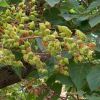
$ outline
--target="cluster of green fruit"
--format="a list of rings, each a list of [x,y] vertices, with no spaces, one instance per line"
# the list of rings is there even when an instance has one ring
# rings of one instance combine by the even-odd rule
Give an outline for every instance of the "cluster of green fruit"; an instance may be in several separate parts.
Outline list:
[[[2,44],[2,50],[4,50],[4,52],[6,47],[7,50],[5,51],[9,52],[12,54],[10,55],[6,55],[6,57],[3,55],[1,59],[0,57],[0,63],[3,64],[5,63],[3,62],[7,62],[4,64],[9,65],[9,64],[12,65],[18,65],[19,62],[15,64],[16,59],[14,58],[16,57],[12,58],[12,56],[16,56],[11,52],[9,51],[12,50],[12,49],[16,51],[16,50],[21,51],[21,52],[23,55],[23,59],[27,62],[33,65],[33,64],[40,68],[41,67],[44,65],[41,61],[39,56],[32,52],[31,48],[31,44],[27,38],[28,37],[29,37],[33,34],[35,27],[35,22],[37,18],[37,13],[35,9],[35,0],[30,0],[27,5],[26,7],[25,2],[20,2],[18,6],[12,6],[7,9],[1,16],[1,20],[2,18],[0,25],[2,26],[3,30],[1,42]],[[27,6],[30,8],[28,12],[27,9]],[[11,63],[6,63],[9,61]],[[26,40],[23,39],[26,38]],[[28,16],[27,14],[28,13]],[[8,59],[7,57],[8,56]]]
[[[65,57],[65,58],[60,55],[62,55],[61,53],[64,51],[68,51],[68,53],[72,55],[74,59],[74,60],[76,63],[84,61],[92,61],[93,59],[94,50],[96,45],[94,42],[92,42],[88,41],[88,39],[84,33],[79,30],[76,30],[74,35],[73,36],[71,30],[67,27],[66,26],[62,26],[58,25],[57,29],[56,29],[53,31],[52,32],[51,25],[49,22],[44,22],[46,23],[40,23],[39,26],[39,30],[37,31],[36,32],[37,35],[41,36],[43,43],[44,47],[45,45],[46,51],[46,52],[50,53],[53,56],[57,58],[57,57],[61,56],[60,60],[56,59],[57,60],[57,64],[55,64],[55,69],[61,73],[67,73],[68,75],[67,71],[67,67],[69,60],[68,62],[68,58]],[[64,62],[67,62],[65,65]]]
[[[35,9],[35,0],[30,0],[28,3],[28,4],[26,7],[25,2],[18,3],[20,4],[18,6],[14,6],[14,5],[9,7],[5,12],[6,13],[1,14],[1,20],[0,24],[2,27],[4,32],[2,34],[2,39],[3,37],[2,42],[4,47],[9,48],[14,48],[19,46],[20,45],[19,42],[20,37],[26,37],[30,35],[31,34],[33,34],[33,31],[35,27],[35,22],[33,21],[36,21],[37,17],[36,19],[37,13]],[[28,11],[29,14],[27,16],[27,7],[28,6],[31,8],[30,11]]]
[[[45,23],[40,23],[39,26],[39,30],[38,35],[40,35],[41,36],[43,41],[43,45],[47,47],[46,52],[48,52],[52,55],[57,55],[61,50],[61,42],[57,39],[56,38],[58,35],[56,31],[53,32],[51,29],[51,24],[50,23],[46,21]]]
[[[57,28],[56,28],[52,30],[52,25],[47,21],[43,23],[39,23],[39,25],[37,25],[37,14],[35,8],[35,0],[30,0],[28,3],[29,11],[26,10],[28,9],[24,2],[21,3],[17,6],[12,6],[5,11],[6,12],[1,15],[1,19],[0,25],[2,26],[3,30],[1,42],[3,46],[2,49],[2,51],[5,47],[7,50],[7,52],[13,49],[14,50],[16,51],[17,50],[21,52],[23,57],[22,57],[24,61],[29,63],[32,65],[36,65],[40,73],[41,72],[46,72],[47,70],[42,67],[45,65],[40,59],[40,56],[35,54],[34,50],[31,49],[33,49],[32,44],[33,42],[28,39],[34,40],[36,36],[37,37],[41,38],[43,46],[45,47],[45,52],[43,53],[48,53],[52,56],[55,57],[56,61],[55,66],[55,70],[61,73],[67,73],[68,75],[68,69],[67,67],[69,63],[69,59],[67,57],[63,57],[62,54],[63,51],[66,51],[73,56],[75,62],[81,62],[86,60],[90,60],[90,62],[93,58],[94,51],[95,47],[95,43],[90,43],[89,44],[88,39],[85,34],[78,30],[77,29],[73,37],[73,35],[71,30],[67,27],[58,25]],[[4,61],[9,60],[12,64],[16,62],[16,59],[11,57],[12,56],[7,55],[8,57],[6,60],[5,56],[0,58],[0,63],[4,63],[3,60]],[[38,46],[34,41],[34,48],[35,46],[39,47]],[[14,55],[11,51],[11,55],[14,56],[15,54]],[[5,63],[5,64],[9,64],[7,63]]]
[[[68,66],[69,62],[68,58],[62,57],[61,55],[57,55],[56,58],[56,62],[54,68],[56,72],[66,75],[68,75]]]
[[[36,53],[32,52],[31,47],[31,45],[29,41],[25,41],[23,45],[20,46],[21,52],[22,52],[24,61],[25,61],[32,65],[36,65],[38,69],[41,68],[39,69],[43,68],[44,64],[40,59],[40,56],[35,54]]]
[[[10,50],[4,49],[2,50],[0,50],[0,64],[2,64],[4,66],[8,65],[18,67],[22,67],[23,65],[24,64],[20,61],[19,60],[17,61],[14,55]]]
[[[65,49],[74,57],[74,61],[76,62],[81,61],[79,62],[86,60],[92,60],[93,58],[92,59],[93,55],[95,46],[95,43],[91,43],[92,47],[93,45],[94,47],[90,49],[89,45],[88,44],[88,39],[85,34],[80,31],[81,30],[77,30],[76,29],[75,34],[76,35],[72,36],[72,32],[67,27],[63,26],[58,26],[59,31],[60,33],[59,32],[60,35],[63,39],[63,43],[62,44]]]
[[[79,61],[80,62],[87,60],[91,60],[90,61],[94,58],[93,57],[94,52],[95,44],[94,42],[89,43],[88,39],[84,33],[79,30],[75,30],[77,31],[75,33],[73,37],[71,30],[68,27],[64,26],[62,26],[58,25],[57,29],[59,30],[57,31],[58,30],[52,31],[50,30],[51,26],[49,22],[48,23],[49,28],[48,26],[47,28],[47,23],[46,25],[47,21],[46,23],[42,23],[41,22],[40,27],[39,31],[40,30],[39,34],[42,36],[43,44],[46,48],[47,52],[49,52],[51,55],[56,56],[60,54],[61,54],[62,51],[67,51],[74,57],[74,61],[77,62]],[[47,30],[49,31],[46,31]]]
[[[3,33],[1,41],[3,45],[3,47],[8,48],[17,48],[19,45],[19,37],[16,33],[17,29],[16,31],[16,27],[14,27],[10,24],[8,24],[6,23],[4,27],[5,28],[4,31],[4,35]]]

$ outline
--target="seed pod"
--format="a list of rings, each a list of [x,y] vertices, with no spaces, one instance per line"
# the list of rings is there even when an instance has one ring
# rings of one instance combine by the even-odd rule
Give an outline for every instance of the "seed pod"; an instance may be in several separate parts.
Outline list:
[[[14,11],[15,11],[15,6],[11,7],[11,10]]]
[[[35,15],[30,15],[29,18],[31,21],[35,21],[36,18]]]
[[[68,58],[64,58],[63,60],[65,64],[69,64],[69,62]]]
[[[21,23],[24,23],[28,21],[29,19],[29,17],[21,17]]]
[[[21,4],[20,2],[18,6],[22,8],[24,7],[24,2],[21,2]]]
[[[86,39],[86,35],[82,32],[80,30],[76,30],[76,34],[79,39],[84,40]]]
[[[35,25],[34,21],[33,21],[29,23],[29,28],[33,30],[35,29]]]
[[[19,46],[19,42],[15,42],[13,45],[14,47],[18,47]]]
[[[24,24],[19,24],[19,28],[23,29],[24,28]]]
[[[25,44],[25,48],[31,47],[30,46],[30,45],[29,41],[27,41],[23,44]]]
[[[8,8],[5,13],[8,17],[11,13],[11,12]]]
[[[7,16],[6,21],[10,21],[12,18],[9,16]]]
[[[62,33],[64,34],[65,32],[66,37],[71,37],[72,33],[70,29],[68,27],[64,26],[58,26],[58,30]]]
[[[40,30],[43,31],[47,28],[46,27],[44,23],[39,23]]]
[[[46,27],[50,29],[51,29],[51,25],[50,22],[46,21],[45,24]]]
[[[49,35],[51,31],[49,29],[45,29],[43,33],[44,36]]]

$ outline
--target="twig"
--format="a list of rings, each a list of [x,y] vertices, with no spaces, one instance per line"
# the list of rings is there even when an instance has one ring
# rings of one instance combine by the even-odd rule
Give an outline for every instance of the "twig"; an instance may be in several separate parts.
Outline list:
[[[40,36],[29,36],[27,37],[23,37],[19,39],[25,40],[30,39],[41,38]]]

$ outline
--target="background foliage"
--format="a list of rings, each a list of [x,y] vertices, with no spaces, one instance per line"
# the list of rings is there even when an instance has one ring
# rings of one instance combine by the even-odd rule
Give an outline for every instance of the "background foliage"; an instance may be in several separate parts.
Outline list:
[[[49,60],[46,61],[48,71],[48,75],[44,75],[49,78],[46,81],[46,86],[42,84],[42,87],[40,81],[33,80],[33,78],[39,79],[41,77],[45,77],[41,75],[40,75],[36,72],[30,73],[30,74],[24,82],[19,83],[19,84],[2,89],[0,91],[1,100],[9,100],[7,99],[14,100],[39,100],[43,100],[40,98],[44,98],[44,96],[49,96],[52,91],[55,91],[57,95],[53,96],[51,100],[58,100],[62,87],[64,86],[66,87],[66,91],[69,93],[75,93],[76,98],[72,96],[69,94],[69,100],[75,100],[73,99],[79,100],[83,99],[94,100],[100,100],[100,0],[44,0],[36,0],[37,10],[39,17],[39,22],[43,22],[47,20],[48,21],[52,23],[53,28],[54,30],[56,25],[64,25],[70,28],[74,35],[75,29],[77,29],[82,30],[87,36],[90,40],[96,43],[95,56],[94,55],[95,60],[93,61],[96,63],[77,63],[70,61],[68,68],[69,70],[69,76],[53,72],[55,60],[52,56]],[[17,4],[22,0],[0,0],[0,14],[2,14],[6,9],[8,7],[12,4]],[[40,50],[44,50],[44,48],[41,44],[41,39],[36,39],[37,43],[40,49]],[[69,55],[65,52],[64,51],[64,55],[70,58],[70,55]],[[39,90],[36,89],[44,90],[39,95]],[[44,88],[50,88],[46,90]]]

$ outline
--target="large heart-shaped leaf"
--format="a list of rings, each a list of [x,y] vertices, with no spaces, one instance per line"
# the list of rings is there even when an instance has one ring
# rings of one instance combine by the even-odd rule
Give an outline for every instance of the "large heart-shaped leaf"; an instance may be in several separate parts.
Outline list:
[[[60,0],[46,0],[46,1],[51,7],[56,6],[54,5],[60,2]]]
[[[46,9],[44,12],[44,16],[46,20],[54,24],[55,25],[61,24],[60,25],[64,23],[65,23],[65,21],[60,15],[60,10],[58,8],[52,7],[54,8]]]
[[[92,91],[98,89],[96,90],[100,90],[100,65],[96,66],[95,65],[95,69],[94,67],[90,72],[87,77],[87,79],[89,86]],[[97,67],[99,68],[96,68]]]
[[[87,99],[90,100],[100,100],[100,97],[94,96],[87,96]]]
[[[100,15],[97,16],[92,18],[89,20],[89,23],[92,28],[93,27],[100,23]]]
[[[82,63],[84,64],[80,63],[78,64],[72,63],[68,66],[70,66],[69,71],[70,76],[73,82],[79,91],[86,83],[86,77],[91,67],[91,65],[87,63]]]

